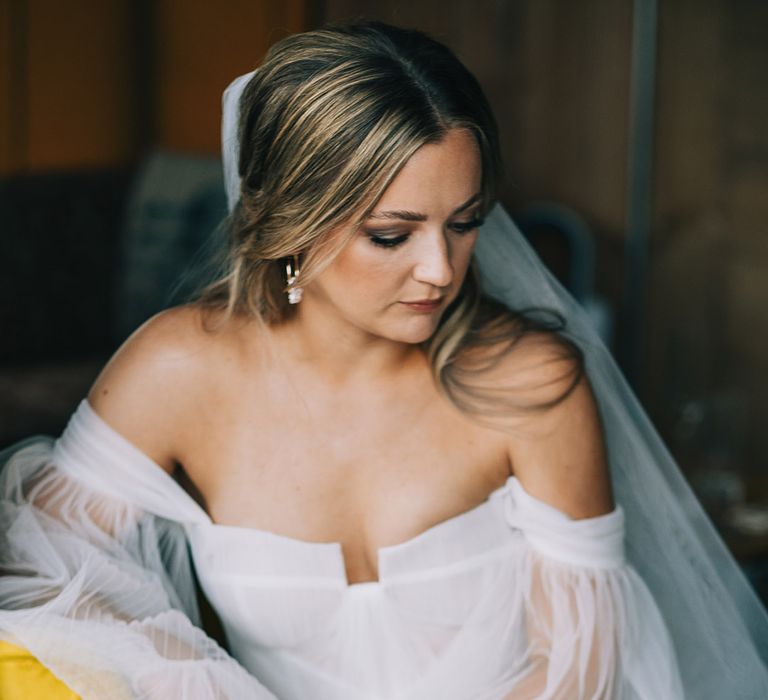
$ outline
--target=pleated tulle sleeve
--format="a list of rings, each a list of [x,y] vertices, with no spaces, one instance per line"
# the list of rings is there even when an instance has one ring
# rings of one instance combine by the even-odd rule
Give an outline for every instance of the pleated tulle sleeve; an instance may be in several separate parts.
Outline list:
[[[199,622],[192,573],[188,558],[184,525],[207,520],[207,516],[164,471],[107,426],[84,401],[59,441],[38,438],[0,454],[0,586],[0,638],[28,650],[83,699],[210,700],[262,699],[274,697],[197,626]]]
[[[511,482],[511,497],[505,503],[506,517],[510,525],[522,532],[526,545],[521,563],[520,591],[528,640],[527,663],[507,697],[511,700],[615,700],[670,700],[684,698],[673,647],[662,617],[645,583],[626,561],[624,547],[624,514],[620,506],[606,515],[576,520],[528,494],[516,479]]]

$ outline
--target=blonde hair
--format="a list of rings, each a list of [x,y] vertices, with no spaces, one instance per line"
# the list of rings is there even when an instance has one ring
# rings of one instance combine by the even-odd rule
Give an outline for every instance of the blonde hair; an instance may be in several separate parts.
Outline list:
[[[312,281],[349,240],[328,234],[343,224],[360,224],[413,153],[423,145],[440,141],[450,129],[463,128],[473,135],[480,151],[482,175],[480,214],[487,211],[496,197],[501,171],[497,129],[490,107],[477,81],[448,48],[419,32],[373,22],[329,27],[289,37],[275,44],[244,90],[240,104],[239,144],[240,201],[230,217],[230,255],[227,273],[202,292],[202,305],[225,310],[225,315],[242,314],[276,324],[286,319],[292,310],[286,299],[285,261],[296,255],[301,256],[301,283]],[[426,345],[436,381],[458,404],[461,391],[451,377],[451,367],[472,334],[483,301],[473,269],[469,271],[457,299],[443,316],[439,328]]]

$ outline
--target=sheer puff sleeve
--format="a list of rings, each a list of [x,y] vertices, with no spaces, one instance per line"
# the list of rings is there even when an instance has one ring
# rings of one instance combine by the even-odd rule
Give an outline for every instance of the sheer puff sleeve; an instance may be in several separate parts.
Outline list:
[[[587,700],[662,700],[684,698],[673,646],[657,606],[643,581],[624,558],[624,514],[620,505],[606,515],[576,520],[528,494],[516,479],[511,481],[511,498],[505,502],[505,516],[510,525],[521,532],[526,544],[521,559],[520,591],[528,640],[528,659],[505,698],[509,700],[571,700],[577,698]]]
[[[183,525],[207,520],[207,516],[166,473],[113,431],[83,402],[58,442],[38,437],[0,455],[0,578],[0,638],[27,649],[84,699],[123,699],[235,700],[275,698],[199,628],[193,579]]]

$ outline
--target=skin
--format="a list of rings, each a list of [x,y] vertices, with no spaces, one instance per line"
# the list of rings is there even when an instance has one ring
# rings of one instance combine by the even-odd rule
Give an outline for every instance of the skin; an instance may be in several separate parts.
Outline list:
[[[383,363],[398,365],[402,357],[413,353],[413,344],[427,340],[434,332],[444,309],[456,297],[466,272],[478,233],[478,228],[466,228],[477,220],[481,177],[479,153],[474,140],[467,132],[454,130],[440,144],[427,144],[415,153],[389,187],[360,231],[316,282],[306,286],[304,299],[298,308],[298,318],[291,331],[299,336],[299,347],[317,348],[318,338],[323,348],[330,347],[345,375],[351,359],[354,365]],[[403,302],[437,298],[443,301],[433,313],[418,313],[405,306]],[[339,357],[339,340],[346,345]],[[382,243],[397,244],[383,248]],[[333,235],[348,233],[342,229]]]
[[[377,204],[372,215],[335,260],[306,289],[292,321],[266,328],[250,319],[232,319],[214,334],[202,330],[200,311],[192,307],[175,308],[150,320],[127,341],[101,374],[89,395],[90,404],[107,422],[165,470],[181,469],[216,523],[263,529],[307,542],[341,542],[349,584],[378,579],[377,549],[409,540],[430,527],[480,504],[514,472],[528,492],[576,518],[604,514],[613,508],[598,414],[588,385],[584,380],[564,402],[507,432],[482,426],[457,410],[434,386],[426,358],[417,344],[429,338],[462,283],[478,232],[472,228],[480,185],[480,156],[472,136],[463,130],[451,130],[439,143],[425,145],[412,156]],[[521,342],[496,370],[493,382],[512,379],[536,401],[563,390],[563,367],[550,338],[534,336]],[[434,311],[415,310],[402,302],[441,298]],[[377,245],[370,237],[403,239],[394,248]]]

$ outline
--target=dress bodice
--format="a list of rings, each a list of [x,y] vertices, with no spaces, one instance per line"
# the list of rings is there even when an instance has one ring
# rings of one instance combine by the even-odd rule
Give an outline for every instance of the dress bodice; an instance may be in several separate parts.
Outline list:
[[[116,609],[134,608],[138,619],[125,628],[89,622],[89,633],[107,641],[117,628],[130,638],[131,659],[147,658],[140,667],[149,669],[134,683],[173,688],[197,678],[193,687],[230,688],[230,697],[275,697],[284,700],[420,700],[424,698],[502,700],[524,687],[541,689],[548,682],[558,697],[613,697],[612,688],[631,687],[638,698],[677,698],[679,684],[665,628],[645,587],[624,558],[624,515],[620,505],[609,514],[577,521],[529,494],[514,476],[478,506],[444,521],[406,541],[378,550],[378,582],[348,584],[341,544],[309,542],[261,530],[214,524],[206,513],[168,474],[113,429],[84,401],[51,451],[43,445],[20,456],[13,468],[33,473],[44,464],[52,465],[51,486],[65,494],[72,514],[111,513],[111,542],[120,542],[123,550],[108,546],[97,569],[92,546],[84,543],[81,551],[92,570],[104,572],[102,599],[115,601]],[[224,625],[230,652],[240,667],[180,616],[190,584],[182,562],[185,540],[203,589]],[[83,538],[100,541],[104,517],[79,526]],[[117,560],[136,584],[111,576]],[[165,655],[192,664],[168,667]],[[642,652],[647,639],[655,639],[652,652]],[[639,671],[654,664],[660,670],[650,674]],[[618,653],[626,669],[618,676]],[[592,666],[592,654],[598,654],[600,665]],[[138,596],[138,584],[151,587]],[[123,662],[112,654],[109,663]]]
[[[305,697],[310,687],[314,698],[359,698],[400,697],[407,693],[430,668],[436,667],[460,631],[473,623],[473,613],[509,567],[523,535],[508,524],[504,510],[514,484],[512,479],[481,505],[437,525],[404,543],[379,549],[379,581],[347,584],[341,544],[307,542],[253,529],[196,524],[188,529],[195,565],[203,589],[222,620],[233,654],[281,698]],[[286,694],[285,681],[289,677],[297,687]]]
[[[259,530],[202,523],[188,526],[188,535],[198,576],[205,593],[220,616],[234,655],[281,698],[341,698],[420,698],[450,666],[462,665],[474,684],[494,687],[510,672],[510,658],[525,659],[528,642],[523,605],[528,542],[522,522],[538,530],[539,545],[563,561],[590,567],[618,567],[623,561],[621,511],[582,522],[592,530],[580,540],[572,535],[565,547],[557,538],[558,525],[571,527],[575,521],[526,493],[516,478],[512,477],[479,506],[446,520],[403,543],[378,549],[379,581],[348,584],[341,544],[308,542]],[[489,646],[488,630],[500,622],[507,630],[509,645],[500,653]]]

